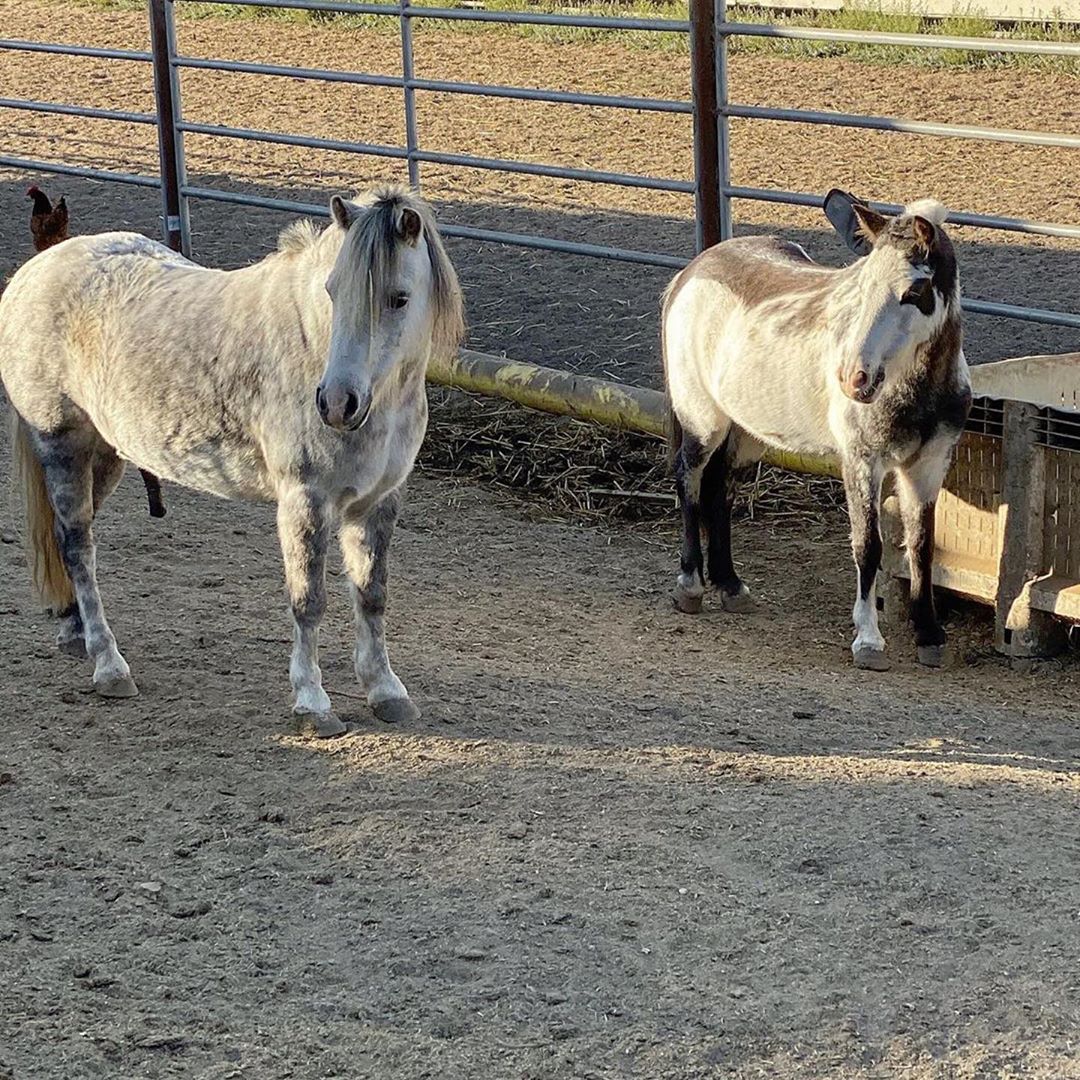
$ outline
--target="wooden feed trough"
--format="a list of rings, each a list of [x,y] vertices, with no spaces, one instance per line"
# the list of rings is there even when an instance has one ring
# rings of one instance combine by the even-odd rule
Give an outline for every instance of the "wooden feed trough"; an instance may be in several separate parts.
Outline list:
[[[1080,624],[1080,352],[1058,356],[1026,357],[971,368],[975,403],[936,510],[936,546],[933,580],[938,587],[995,607],[997,649],[1017,659],[1051,655],[1064,647],[1070,625]],[[906,617],[906,583],[909,579],[896,498],[886,499],[883,526],[887,580],[884,609],[890,617]]]

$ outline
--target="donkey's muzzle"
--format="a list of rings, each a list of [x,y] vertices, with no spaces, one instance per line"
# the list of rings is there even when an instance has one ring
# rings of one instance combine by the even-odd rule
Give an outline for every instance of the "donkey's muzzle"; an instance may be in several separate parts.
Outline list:
[[[863,369],[858,369],[845,379],[841,374],[840,381],[845,394],[857,402],[866,404],[872,401],[883,382],[885,377],[885,370],[882,366],[873,378]]]
[[[354,389],[339,385],[320,385],[316,391],[316,406],[321,418],[326,425],[340,431],[356,431],[367,421],[372,405],[372,395],[368,393],[361,395]]]

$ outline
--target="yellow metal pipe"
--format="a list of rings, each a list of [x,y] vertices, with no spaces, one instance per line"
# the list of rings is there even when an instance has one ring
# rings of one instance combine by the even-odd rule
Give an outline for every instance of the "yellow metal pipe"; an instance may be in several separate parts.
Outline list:
[[[463,349],[451,361],[431,362],[427,379],[434,384],[506,399],[527,407],[619,429],[661,437],[666,435],[666,405],[664,395],[657,391],[514,361]],[[818,475],[839,476],[836,462],[826,459],[768,449],[763,456],[765,461],[792,471]]]

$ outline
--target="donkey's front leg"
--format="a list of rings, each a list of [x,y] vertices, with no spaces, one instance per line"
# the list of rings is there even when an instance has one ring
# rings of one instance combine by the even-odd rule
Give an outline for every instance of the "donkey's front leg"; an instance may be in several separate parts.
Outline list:
[[[879,629],[875,587],[875,579],[881,563],[883,549],[879,526],[879,508],[883,469],[880,461],[872,458],[850,456],[843,461],[843,474],[851,526],[853,555],[857,571],[857,594],[852,613],[856,635],[851,647],[856,667],[874,670],[887,670],[890,665],[884,654],[885,641]]]
[[[705,586],[704,555],[701,540],[702,521],[701,494],[702,479],[712,448],[683,429],[674,460],[674,469],[678,499],[682,517],[683,537],[679,571],[673,598],[676,608],[685,613],[700,614]]]
[[[344,561],[350,580],[356,631],[354,658],[356,674],[367,695],[368,702],[377,718],[386,722],[412,721],[419,717],[419,711],[410,699],[406,689],[390,666],[385,643],[384,620],[387,590],[388,550],[402,500],[400,489],[389,494],[373,507],[363,512],[352,510],[345,513],[340,534],[340,539]]]
[[[325,500],[314,491],[298,486],[280,492],[277,513],[277,523],[282,550],[286,582],[294,621],[294,642],[290,665],[290,679],[295,695],[294,712],[299,715],[313,715],[317,736],[326,737],[342,734],[347,728],[332,712],[330,700],[323,688],[321,670],[318,663],[319,628],[326,606],[325,567],[329,530]]]
[[[942,438],[926,445],[915,461],[897,470],[897,487],[910,571],[910,617],[913,625],[919,663],[937,668],[943,664],[946,634],[937,617],[933,593],[932,568],[935,540],[935,513],[936,501],[949,466],[955,440]]]

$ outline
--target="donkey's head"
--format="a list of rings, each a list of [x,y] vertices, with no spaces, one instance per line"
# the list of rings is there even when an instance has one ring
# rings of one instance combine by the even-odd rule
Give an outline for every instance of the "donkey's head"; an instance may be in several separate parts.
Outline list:
[[[898,217],[885,217],[846,193],[833,190],[825,199],[825,213],[850,248],[863,257],[855,278],[857,306],[844,321],[844,353],[837,375],[844,393],[861,404],[872,401],[885,380],[890,359],[909,355],[936,335],[948,317],[957,314],[958,272],[954,248],[942,225],[948,212],[939,202],[924,199],[907,207]]]
[[[392,385],[402,365],[418,364],[425,368],[430,355],[455,349],[463,334],[462,298],[457,278],[437,231],[433,214],[426,203],[406,188],[385,186],[354,202],[335,195],[330,204],[333,226],[346,233],[326,286],[332,302],[331,337],[328,361],[316,393],[316,405],[325,424],[341,431],[355,431],[364,425],[383,387]]]

